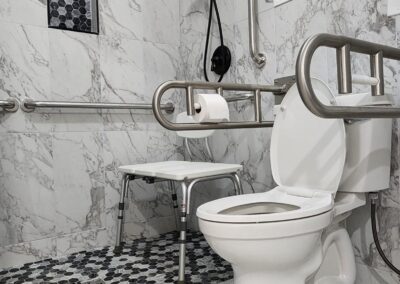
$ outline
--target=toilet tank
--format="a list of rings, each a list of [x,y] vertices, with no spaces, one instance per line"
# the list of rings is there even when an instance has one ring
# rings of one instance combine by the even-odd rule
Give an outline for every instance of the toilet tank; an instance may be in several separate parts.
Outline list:
[[[345,192],[369,192],[383,190],[389,188],[390,178],[391,149],[392,119],[365,119],[367,120],[353,121],[345,124],[346,134],[346,144],[347,148],[345,165],[338,191]],[[344,95],[336,97],[338,105],[357,106],[391,105],[391,101],[388,96],[372,96],[368,93]]]

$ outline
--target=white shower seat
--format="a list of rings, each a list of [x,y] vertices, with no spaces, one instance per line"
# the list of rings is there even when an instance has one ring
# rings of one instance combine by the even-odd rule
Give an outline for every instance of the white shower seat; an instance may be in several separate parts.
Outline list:
[[[185,277],[186,236],[187,226],[187,216],[190,212],[191,191],[196,183],[206,181],[220,179],[229,179],[233,182],[236,194],[242,194],[243,192],[238,172],[244,168],[239,164],[229,164],[209,162],[173,161],[163,161],[161,162],[149,163],[132,165],[120,166],[119,170],[123,175],[118,217],[117,238],[114,252],[119,253],[122,248],[123,225],[124,211],[124,200],[127,193],[129,182],[136,179],[142,179],[149,183],[160,182],[167,181],[172,194],[173,204],[174,209],[178,210],[177,196],[174,183],[179,183],[181,187],[180,222],[179,253],[179,268],[178,283],[185,283]],[[190,139],[204,139],[207,152],[212,162],[214,159],[208,141],[208,137],[213,134],[216,130],[202,130],[198,131],[178,131],[177,135],[184,138],[184,142],[190,158],[194,159],[188,141]],[[176,116],[176,121],[180,123],[194,123],[193,116],[188,116],[185,111]]]
[[[119,170],[124,173],[143,176],[154,177],[177,181],[181,181],[185,179],[191,180],[191,179],[224,174],[235,173],[243,168],[242,166],[237,164],[212,163],[206,162],[173,161],[172,161],[166,161],[162,162],[123,166],[119,167]]]
[[[229,179],[233,182],[236,194],[242,194],[243,192],[238,172],[244,168],[239,164],[231,164],[204,162],[176,161],[165,161],[160,162],[121,166],[117,169],[123,174],[122,183],[122,189],[119,206],[117,234],[116,246],[114,252],[119,254],[122,249],[123,223],[124,213],[124,200],[126,196],[130,180],[142,179],[149,183],[153,183],[159,181],[168,181],[169,186],[172,193],[175,211],[178,207],[174,181],[181,184],[182,197],[180,209],[180,234],[179,241],[180,245],[179,260],[179,272],[178,283],[184,283],[186,246],[187,216],[190,212],[191,191],[196,183],[206,181],[220,179]]]

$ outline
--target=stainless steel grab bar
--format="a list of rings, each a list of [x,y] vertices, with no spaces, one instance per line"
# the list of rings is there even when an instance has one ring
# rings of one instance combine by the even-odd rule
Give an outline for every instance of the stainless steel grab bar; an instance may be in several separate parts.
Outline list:
[[[249,36],[249,45],[250,53],[251,57],[258,67],[261,68],[265,65],[266,61],[266,57],[264,53],[259,52],[259,39],[257,31],[258,23],[258,11],[257,6],[258,8],[257,1],[259,0],[248,0],[248,14]]]
[[[36,101],[29,99],[24,99],[21,104],[21,109],[26,112],[32,112],[38,108],[66,108],[73,109],[71,108],[86,109],[124,109],[151,110],[153,109],[152,104],[136,103],[103,103],[81,102],[54,101]],[[251,100],[254,96],[251,94],[241,94],[237,96],[230,96],[225,98],[228,102],[232,102],[246,100]],[[163,110],[167,113],[173,113],[175,109],[174,105],[170,102],[161,105],[161,110]],[[8,111],[12,107],[14,102],[10,100],[8,101],[0,101],[0,107],[2,107]]]
[[[3,111],[10,112],[16,112],[19,108],[19,101],[15,98],[9,98],[5,100],[0,100],[0,107]]]
[[[373,96],[384,95],[383,58],[396,60],[400,60],[400,49],[379,44],[338,35],[324,34],[317,34],[307,39],[302,46],[297,59],[296,68],[296,76],[297,84],[302,100],[309,110],[320,117],[329,118],[346,118],[350,119],[363,118],[391,118],[400,117],[400,108],[384,106],[328,106],[320,102],[312,88],[310,70],[312,57],[315,51],[322,46],[336,49],[338,73],[338,89],[340,94],[352,93],[352,80],[350,60],[350,52],[366,54],[370,56],[371,73],[371,77],[377,84],[371,84],[371,92]]]
[[[174,81],[167,81],[160,85],[155,92],[153,99],[153,111],[156,118],[161,125],[167,129],[176,131],[193,130],[220,129],[247,128],[273,127],[273,121],[262,121],[261,100],[261,92],[271,92],[277,95],[282,95],[286,93],[291,84],[291,83],[276,85],[262,85],[242,84],[224,83],[202,82]],[[254,121],[229,122],[209,123],[174,123],[168,120],[161,111],[161,103],[162,97],[169,89],[184,89],[186,92],[186,104],[187,114],[193,116],[196,112],[194,100],[194,89],[210,90],[214,90],[222,96],[224,91],[243,91],[252,92],[252,95],[248,94],[244,97],[253,98],[255,117]],[[243,94],[235,98],[234,95],[227,98],[228,101],[235,101],[244,99]]]
[[[26,99],[22,101],[21,108],[23,110],[26,112],[33,112],[37,108],[69,108],[92,109],[129,109],[148,110],[152,110],[152,104],[128,103],[102,103],[80,102],[53,101],[34,101],[30,99]],[[171,103],[165,103],[159,109],[164,110],[168,113],[172,113],[174,110],[174,105]]]

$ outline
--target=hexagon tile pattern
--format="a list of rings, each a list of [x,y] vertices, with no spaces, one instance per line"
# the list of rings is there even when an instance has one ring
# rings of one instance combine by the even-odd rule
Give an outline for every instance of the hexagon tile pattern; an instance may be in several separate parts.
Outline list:
[[[167,233],[151,239],[138,239],[124,246],[121,254],[113,254],[113,247],[108,247],[74,253],[66,257],[47,259],[17,267],[0,270],[0,283],[8,284],[29,283],[73,283],[98,284],[102,283],[117,284],[126,284],[133,283],[140,284],[177,283],[179,250],[178,235],[174,233]],[[233,279],[233,272],[230,264],[213,252],[201,233],[188,231],[186,274],[187,283],[196,284],[218,284]]]
[[[97,0],[48,0],[48,15],[49,27],[76,31],[83,32],[94,33],[98,34],[98,20],[97,13],[98,5]]]

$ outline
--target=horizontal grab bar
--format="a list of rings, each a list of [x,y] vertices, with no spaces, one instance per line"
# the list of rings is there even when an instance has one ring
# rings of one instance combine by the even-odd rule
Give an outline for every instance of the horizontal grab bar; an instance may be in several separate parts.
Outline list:
[[[153,99],[153,111],[156,118],[161,125],[167,129],[176,131],[195,130],[220,129],[247,128],[273,127],[273,121],[262,121],[261,100],[261,92],[271,92],[277,95],[281,95],[285,94],[293,81],[285,80],[288,84],[274,85],[237,84],[229,83],[199,82],[179,81],[167,81],[160,85],[155,92]],[[228,122],[210,123],[175,123],[168,120],[161,111],[161,103],[162,97],[169,89],[184,89],[186,92],[186,104],[187,114],[190,116],[194,116],[199,106],[194,102],[194,89],[210,90],[214,90],[222,96],[224,91],[236,91],[253,92],[250,94],[245,94],[226,96],[225,99],[229,102],[248,99],[252,99],[254,105],[255,121]]]
[[[103,103],[81,102],[54,101],[36,101],[29,99],[24,99],[21,104],[21,109],[26,112],[33,112],[37,108],[67,108],[74,109],[72,108],[85,109],[129,109],[148,110],[152,110],[152,104],[136,103]],[[250,94],[241,94],[238,96],[230,96],[225,98],[227,102],[232,102],[252,99],[254,95]],[[173,113],[175,109],[174,105],[171,102],[161,105],[161,109],[169,113]],[[2,107],[8,111],[9,108],[14,107],[14,101],[10,99],[11,100],[5,101],[0,101],[0,107]]]
[[[31,112],[38,108],[69,108],[92,109],[129,109],[148,110],[152,110],[152,104],[128,103],[102,103],[80,102],[53,101],[34,101],[30,99],[26,99],[22,101],[21,108],[26,112]],[[175,109],[173,103],[166,103],[161,106],[161,109],[166,111],[168,113],[172,113]]]
[[[9,98],[5,100],[0,100],[0,107],[3,111],[10,112],[16,112],[19,108],[19,101],[15,98]]]
[[[349,119],[364,118],[393,118],[400,117],[400,108],[387,106],[329,106],[322,103],[317,97],[312,86],[311,81],[310,68],[313,55],[318,48],[323,46],[336,49],[338,72],[338,89],[340,94],[352,93],[352,81],[350,61],[350,52],[366,54],[370,56],[371,74],[371,78],[378,84],[371,84],[371,94],[375,96],[384,95],[383,58],[396,60],[400,60],[400,49],[379,44],[347,37],[328,34],[318,34],[307,39],[300,49],[296,64],[296,76],[297,84],[301,98],[308,109],[315,114],[321,117],[328,118],[345,118]]]

